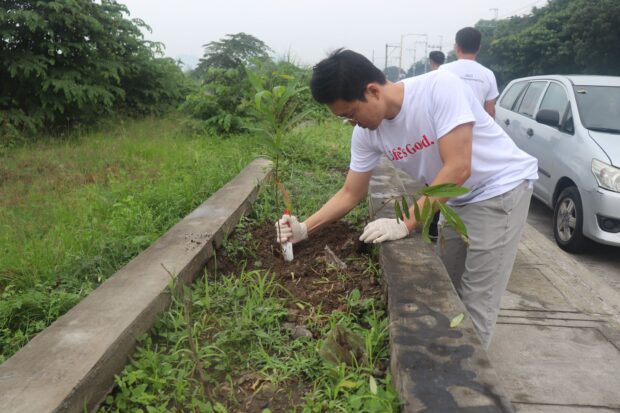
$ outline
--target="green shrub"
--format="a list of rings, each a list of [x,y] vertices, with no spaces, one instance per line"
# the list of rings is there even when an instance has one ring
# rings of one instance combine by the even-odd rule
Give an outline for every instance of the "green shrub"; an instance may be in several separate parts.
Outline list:
[[[183,93],[183,72],[171,59],[156,58],[161,51],[161,44],[144,41],[141,29],[149,27],[139,19],[127,19],[129,13],[125,6],[111,0],[36,1],[6,0],[0,3],[0,90],[0,143],[13,142],[17,135],[32,134],[44,128],[48,131],[63,130],[75,124],[92,124],[103,116],[120,111],[132,113],[150,113],[162,110],[167,106],[178,103]]]
[[[188,95],[180,109],[197,121],[193,124],[199,129],[210,134],[225,135],[242,132],[245,127],[245,120],[249,115],[248,97],[251,86],[243,70],[235,69],[211,68],[208,72],[205,82],[197,91]]]

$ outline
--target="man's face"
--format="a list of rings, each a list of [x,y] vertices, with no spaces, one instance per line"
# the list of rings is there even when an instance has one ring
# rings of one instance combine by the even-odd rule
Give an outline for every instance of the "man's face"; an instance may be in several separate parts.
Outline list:
[[[350,102],[339,99],[328,105],[332,113],[339,117],[349,121],[352,125],[357,125],[363,128],[373,130],[377,129],[383,119],[383,113],[381,110],[380,100],[378,96],[370,91],[365,92],[366,101],[356,100]]]

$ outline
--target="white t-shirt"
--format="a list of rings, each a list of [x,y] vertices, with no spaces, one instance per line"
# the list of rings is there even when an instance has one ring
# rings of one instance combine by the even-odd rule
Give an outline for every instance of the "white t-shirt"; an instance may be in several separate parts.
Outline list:
[[[440,66],[439,70],[447,70],[455,74],[466,82],[472,89],[478,101],[483,105],[487,101],[493,100],[499,96],[496,80],[493,72],[484,66],[473,60],[465,59],[460,59]]]
[[[404,90],[404,100],[397,116],[390,120],[384,119],[375,131],[355,126],[352,137],[350,169],[357,172],[373,171],[384,155],[398,167],[425,184],[431,184],[443,164],[439,151],[438,141],[458,125],[474,122],[472,145],[471,175],[463,185],[471,190],[468,194],[448,200],[450,205],[460,205],[485,200],[509,191],[525,180],[537,179],[537,160],[519,149],[503,130],[476,101],[471,90],[457,77],[446,71],[433,71],[423,75],[403,80]]]

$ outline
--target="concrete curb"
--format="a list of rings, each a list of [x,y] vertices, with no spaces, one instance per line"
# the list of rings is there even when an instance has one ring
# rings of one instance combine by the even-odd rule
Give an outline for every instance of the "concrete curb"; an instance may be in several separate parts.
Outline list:
[[[403,404],[402,412],[513,412],[509,399],[476,334],[472,323],[467,317],[457,328],[450,328],[450,321],[455,316],[466,312],[443,265],[431,246],[423,242],[418,235],[380,245],[380,261],[386,282],[390,323],[390,340],[391,370],[395,387]],[[394,217],[392,204],[385,203],[387,199],[416,191],[420,185],[385,161],[373,174],[370,189],[370,210],[373,218]]]
[[[263,159],[256,159],[237,176],[104,283],[72,309],[39,334],[17,353],[0,366],[0,411],[4,413],[31,412],[80,412],[91,409],[103,399],[113,384],[113,377],[121,371],[134,348],[136,338],[151,328],[157,315],[168,306],[170,299],[167,290],[170,280],[169,272],[184,282],[191,282],[200,272],[228,232],[232,230],[257,195],[258,185],[270,174],[271,162]]]

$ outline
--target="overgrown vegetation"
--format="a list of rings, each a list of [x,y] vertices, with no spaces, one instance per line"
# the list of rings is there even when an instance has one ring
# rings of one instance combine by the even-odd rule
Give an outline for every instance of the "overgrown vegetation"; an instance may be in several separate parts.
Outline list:
[[[156,119],[150,118],[142,121],[131,121],[121,126],[110,126],[107,131],[74,138],[67,144],[61,142],[32,144],[28,147],[10,150],[0,158],[0,284],[0,362],[12,354],[36,334],[65,312],[242,169],[252,158],[265,152],[262,142],[249,135],[235,136],[234,143],[201,137],[187,138],[179,135],[178,118]]]
[[[144,40],[140,29],[149,27],[139,19],[129,20],[127,8],[113,0],[39,1],[5,0],[0,5],[0,127],[0,144],[10,144],[41,131],[60,131],[77,124],[90,125],[102,117],[115,113],[124,114],[160,114],[168,108],[176,106],[188,91],[187,80],[173,59],[161,57],[163,45]]]
[[[281,212],[273,203],[274,187],[268,185],[255,203],[251,215],[239,224],[236,235],[229,237],[219,254],[225,254],[244,269],[239,273],[217,275],[207,272],[204,277],[182,293],[171,285],[174,298],[171,309],[159,318],[152,332],[142,337],[130,363],[116,380],[117,388],[107,399],[102,412],[118,412],[139,410],[153,412],[176,411],[224,412],[233,411],[258,411],[256,399],[269,395],[265,405],[281,409],[262,411],[333,412],[397,412],[399,404],[389,374],[384,375],[388,357],[388,321],[382,303],[362,297],[357,289],[350,291],[342,311],[326,312],[299,301],[279,283],[269,269],[257,268],[255,247],[249,230],[261,224],[271,225]],[[294,130],[285,137],[289,156],[281,159],[280,176],[291,190],[294,207],[301,216],[311,213],[339,188],[345,178],[342,169],[348,158],[350,127],[335,121],[322,127],[308,126]],[[296,306],[310,314],[305,325],[321,338],[292,337],[285,324],[291,308]],[[331,351],[330,340],[336,334],[345,335],[357,344],[357,358],[345,353],[346,363]],[[363,205],[348,215],[347,219],[362,228],[367,212]],[[368,261],[366,270],[371,277],[378,277],[380,272],[375,261]],[[334,272],[324,275],[324,284],[342,275]],[[245,393],[255,394],[250,398],[240,395],[242,386]]]
[[[238,33],[205,45],[205,54],[200,64],[191,75],[202,83],[197,90],[188,95],[180,109],[193,120],[187,123],[191,131],[201,133],[223,136],[256,129],[256,123],[262,123],[263,117],[260,110],[255,111],[255,98],[257,81],[251,82],[250,79],[258,79],[264,89],[271,90],[276,87],[287,87],[293,78],[297,85],[308,85],[311,74],[311,70],[297,66],[290,58],[274,60],[268,56],[269,49],[262,41],[244,33]],[[291,104],[300,112],[310,109],[314,119],[324,119],[328,113],[326,108],[316,103],[307,89],[303,89],[293,97]]]
[[[118,388],[107,400],[101,412],[118,412],[133,411],[166,412],[171,411],[228,412],[226,405],[234,407],[238,385],[273,394],[285,383],[298,382],[300,390],[304,390],[303,381],[313,383],[306,395],[286,394],[282,396],[290,402],[288,411],[311,412],[396,412],[399,404],[388,374],[385,378],[375,378],[375,362],[388,358],[387,339],[387,319],[383,311],[375,308],[373,300],[359,300],[359,291],[354,290],[349,297],[348,311],[321,315],[319,308],[313,321],[322,323],[321,334],[326,336],[332,327],[345,325],[359,335],[365,358],[357,365],[324,362],[319,355],[321,341],[305,338],[292,339],[282,324],[288,313],[278,295],[282,290],[269,271],[253,270],[214,280],[207,276],[182,298],[176,298],[170,311],[158,320],[152,334],[143,336],[131,362],[116,380]],[[190,349],[189,340],[197,340],[195,356]],[[302,405],[295,407],[293,403],[301,401]],[[243,406],[239,406],[235,411],[243,411]]]

